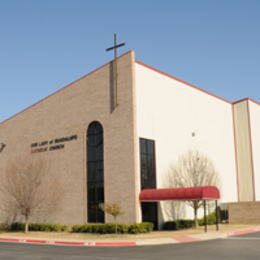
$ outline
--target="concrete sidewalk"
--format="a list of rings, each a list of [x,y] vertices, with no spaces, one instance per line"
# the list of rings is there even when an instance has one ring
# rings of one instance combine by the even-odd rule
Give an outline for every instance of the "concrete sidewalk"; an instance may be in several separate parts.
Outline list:
[[[238,225],[225,225],[219,225],[219,231],[214,230],[215,227],[211,226],[207,227],[209,232],[205,233],[203,228],[178,231],[155,231],[148,234],[128,235],[130,234],[122,235],[101,235],[83,234],[64,232],[60,233],[52,232],[30,232],[27,234],[20,232],[4,232],[0,233],[0,242],[30,243],[40,244],[59,245],[89,246],[132,246],[151,245],[168,244],[181,243],[205,241],[206,240],[223,238],[231,236],[253,232],[260,232],[260,226]]]

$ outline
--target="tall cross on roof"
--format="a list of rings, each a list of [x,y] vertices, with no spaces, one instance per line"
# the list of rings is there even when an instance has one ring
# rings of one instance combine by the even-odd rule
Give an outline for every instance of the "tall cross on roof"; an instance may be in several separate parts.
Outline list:
[[[106,51],[109,51],[114,49],[114,98],[115,108],[117,105],[117,48],[121,47],[125,45],[125,43],[122,43],[117,45],[117,36],[118,35],[114,34],[114,46],[106,49]]]

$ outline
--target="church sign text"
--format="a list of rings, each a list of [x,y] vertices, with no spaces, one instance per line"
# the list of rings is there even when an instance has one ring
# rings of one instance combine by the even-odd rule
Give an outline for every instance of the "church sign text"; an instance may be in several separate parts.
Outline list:
[[[36,142],[31,144],[31,153],[36,153],[49,151],[53,151],[63,149],[65,148],[65,146],[64,142],[68,142],[70,141],[77,140],[77,135],[74,135],[70,136],[59,138],[49,140],[45,140],[40,142]]]

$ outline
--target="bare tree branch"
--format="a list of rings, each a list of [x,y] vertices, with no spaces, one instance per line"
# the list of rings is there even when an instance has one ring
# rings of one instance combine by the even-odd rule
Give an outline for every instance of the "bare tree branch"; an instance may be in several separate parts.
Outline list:
[[[186,153],[181,155],[180,156],[175,164],[170,165],[169,171],[166,175],[166,179],[168,180],[168,187],[188,187],[211,186],[217,186],[221,191],[222,182],[220,177],[217,171],[216,171],[214,163],[205,155],[197,150],[190,150]],[[199,200],[194,200],[190,201],[186,201],[188,205],[193,208],[194,212],[195,226],[196,228],[198,226],[197,217],[197,212],[199,208],[203,206],[203,201]]]
[[[46,214],[46,212],[53,214],[62,197],[63,193],[61,187],[56,180],[52,180],[49,175],[49,171],[50,165],[44,160],[41,157],[33,155],[29,155],[27,156],[21,156],[10,162],[7,166],[4,176],[2,189],[3,193],[3,201],[5,209],[8,213],[11,213],[21,215],[25,218],[26,225],[25,226],[25,232],[28,232],[29,219],[35,214]],[[55,187],[52,185],[55,184]],[[55,205],[55,208],[52,206]]]

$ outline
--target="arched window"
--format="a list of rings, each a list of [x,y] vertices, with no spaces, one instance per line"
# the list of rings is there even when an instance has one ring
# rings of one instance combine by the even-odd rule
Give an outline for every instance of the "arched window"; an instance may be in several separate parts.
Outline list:
[[[88,222],[97,223],[104,223],[104,213],[101,209],[104,203],[104,168],[103,157],[104,159],[103,152],[103,128],[100,123],[95,121],[90,124],[88,128],[87,135],[87,202]]]

